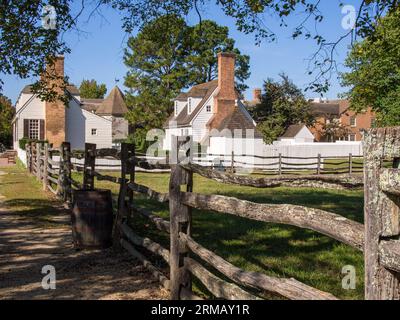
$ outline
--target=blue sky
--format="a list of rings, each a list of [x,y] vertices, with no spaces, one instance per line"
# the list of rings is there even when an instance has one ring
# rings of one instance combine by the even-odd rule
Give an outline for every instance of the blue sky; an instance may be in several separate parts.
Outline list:
[[[230,30],[230,36],[235,39],[236,45],[242,53],[250,56],[251,75],[247,82],[249,88],[245,94],[245,98],[250,98],[252,88],[261,87],[264,80],[269,77],[277,79],[279,73],[284,72],[300,87],[304,88],[314,77],[307,74],[307,60],[317,48],[315,41],[302,39],[292,40],[290,34],[297,22],[301,21],[304,15],[296,14],[288,19],[289,27],[281,28],[277,19],[265,14],[265,23],[276,32],[278,40],[274,43],[264,42],[257,46],[252,35],[246,35],[236,30],[234,20],[225,16],[219,8],[211,3],[202,9],[203,18],[212,19],[223,25],[228,26]],[[123,81],[127,69],[123,62],[123,53],[128,36],[123,31],[121,25],[121,17],[119,13],[110,8],[102,8],[102,17],[98,15],[94,16],[87,22],[86,16],[81,19],[80,28],[81,32],[71,31],[65,38],[72,51],[65,58],[65,71],[72,83],[79,85],[82,79],[95,79],[99,82],[107,84],[108,92],[117,83],[124,90]],[[322,0],[321,11],[325,18],[323,23],[319,24],[319,32],[329,40],[335,40],[346,32],[341,26],[343,15],[339,6],[339,0]],[[35,79],[27,79],[21,80],[14,76],[5,76],[1,76],[4,81],[3,93],[15,102],[24,85],[32,83]],[[338,94],[344,92],[346,88],[341,88],[338,81],[334,80],[330,89],[326,96],[332,99],[336,98]],[[342,63],[347,53],[348,40],[337,48],[336,60]],[[197,15],[191,14],[187,19],[189,24],[194,24],[198,22]],[[359,4],[359,0],[348,0],[345,4],[355,5]],[[307,97],[311,98],[317,96],[317,93],[307,92]],[[74,10],[78,10],[78,1]],[[116,83],[116,79],[120,80]]]

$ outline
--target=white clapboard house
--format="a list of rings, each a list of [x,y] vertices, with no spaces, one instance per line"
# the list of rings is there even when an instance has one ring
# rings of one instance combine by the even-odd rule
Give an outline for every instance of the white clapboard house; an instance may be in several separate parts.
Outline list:
[[[262,140],[261,136],[256,129],[256,124],[248,112],[241,100],[239,94],[235,88],[234,78],[235,64],[235,55],[230,53],[218,53],[218,79],[208,82],[196,85],[186,92],[180,93],[174,100],[174,111],[164,125],[165,131],[164,149],[171,150],[171,136],[183,136],[192,135],[193,141],[205,146],[215,145],[212,140],[221,138],[234,136],[238,138],[245,138],[247,133],[249,138]],[[221,149],[221,153],[224,152],[224,142],[216,149]]]
[[[128,133],[128,122],[123,118],[127,110],[123,94],[118,87],[114,87],[105,99],[82,99],[78,89],[73,85],[68,85],[66,89],[70,99],[67,107],[62,101],[50,102],[42,101],[37,95],[33,93],[30,86],[26,86],[21,92],[16,104],[16,114],[13,120],[14,149],[18,148],[20,139],[25,138],[41,140],[46,140],[55,147],[60,146],[62,142],[66,141],[71,142],[71,149],[83,149],[86,142],[96,144],[98,148],[109,148],[117,146],[119,142],[127,137]],[[53,70],[59,76],[64,76],[64,57],[61,56],[56,58],[55,64]]]

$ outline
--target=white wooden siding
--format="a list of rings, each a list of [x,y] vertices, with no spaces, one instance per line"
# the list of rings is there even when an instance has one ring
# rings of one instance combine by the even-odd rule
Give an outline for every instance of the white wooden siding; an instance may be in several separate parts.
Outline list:
[[[39,119],[37,120],[45,119],[45,103],[38,98],[34,97],[23,109],[20,108],[16,115],[16,136],[14,136],[14,148],[16,148],[19,142],[19,140],[23,138],[24,130],[24,119]],[[24,95],[22,96],[29,96],[28,101],[31,95]]]
[[[66,113],[66,138],[71,144],[71,149],[84,149],[85,142],[88,143],[93,143],[97,145],[97,148],[112,148],[112,121],[106,119],[85,110],[81,108],[75,100],[71,100]],[[92,129],[97,129],[97,135],[92,135]]]

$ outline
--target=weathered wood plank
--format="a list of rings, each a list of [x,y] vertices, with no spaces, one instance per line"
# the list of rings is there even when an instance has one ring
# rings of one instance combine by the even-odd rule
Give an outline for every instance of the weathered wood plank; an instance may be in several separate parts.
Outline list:
[[[139,208],[133,205],[131,205],[131,209],[136,212],[147,218],[151,220],[160,231],[164,231],[168,233],[170,232],[170,222],[165,220],[158,216],[153,214],[147,210],[142,208]]]
[[[365,298],[371,300],[377,300],[400,299],[400,283],[398,275],[387,269],[381,264],[379,250],[380,244],[382,237],[396,235],[398,232],[397,218],[393,219],[396,214],[394,210],[398,213],[398,209],[395,204],[380,188],[380,177],[383,160],[388,157],[399,156],[400,138],[400,127],[394,130],[387,128],[376,128],[366,131],[363,136],[364,172],[364,210],[365,232],[365,249],[364,253],[365,269]]]
[[[170,289],[170,280],[160,271],[143,255],[136,250],[129,242],[121,238],[120,242],[121,246],[126,249],[129,253],[140,261],[150,272],[162,285],[165,289]]]
[[[192,252],[193,252],[220,272],[233,281],[247,287],[263,290],[294,300],[337,300],[332,294],[321,291],[304,284],[292,278],[290,279],[284,279],[268,276],[264,274],[256,272],[247,272],[233,265],[197,243],[190,237],[183,233],[178,234],[184,240]]]
[[[362,177],[345,175],[341,176],[322,176],[308,175],[288,176],[265,178],[257,178],[249,176],[241,176],[229,173],[222,172],[201,166],[196,164],[191,163],[182,165],[185,168],[204,177],[223,183],[235,184],[260,188],[269,188],[285,186],[292,187],[308,187],[306,188],[314,187],[332,189],[345,189],[362,187],[363,185]]]
[[[398,240],[384,240],[380,242],[379,247],[379,255],[381,264],[386,268],[397,272],[400,272],[400,241]]]
[[[128,161],[130,163],[140,168],[147,170],[169,170],[171,165],[144,159],[142,159],[138,157],[130,157]]]
[[[198,278],[213,295],[218,298],[230,300],[261,300],[261,299],[245,291],[235,284],[225,281],[216,276],[210,272],[200,264],[196,261],[188,257],[183,260],[185,264],[191,273]]]
[[[86,143],[85,144],[85,156],[84,165],[83,184],[83,188],[86,190],[93,190],[94,188],[94,174],[95,170],[96,152],[96,144]]]
[[[384,168],[386,169],[381,169],[380,174],[380,179],[379,183],[382,190],[388,193],[393,194],[397,196],[400,196],[400,169],[396,168]]]
[[[93,175],[98,179],[96,180],[103,181],[107,181],[115,183],[120,184],[122,180],[118,177],[108,175],[104,175],[96,171],[94,171]]]
[[[122,224],[121,229],[122,230],[124,235],[134,244],[138,246],[141,246],[154,253],[160,256],[169,264],[169,258],[170,252],[159,244],[146,237],[141,237],[134,233],[132,229],[126,224]]]
[[[364,246],[364,226],[357,222],[348,219],[342,216],[329,212],[323,210],[295,205],[285,204],[261,204],[226,196],[216,195],[207,195],[192,193],[183,193],[181,202],[198,209],[215,211],[223,213],[227,213],[259,221],[286,224],[292,225],[313,230],[345,243],[362,251]]]
[[[104,148],[100,149],[97,149],[95,152],[95,156],[98,158],[103,158],[108,157],[118,159],[118,160],[121,159],[121,153],[117,149],[113,149],[109,148],[110,149]]]
[[[180,241],[179,233],[182,232],[190,236],[191,234],[191,224],[192,220],[191,213],[191,208],[185,205],[181,201],[181,187],[185,187],[187,191],[191,191],[193,182],[192,177],[192,172],[185,170],[177,164],[173,164],[171,167],[171,172],[169,184],[169,199],[170,221],[170,269],[171,291],[171,300],[178,300],[180,297],[181,287],[191,291],[192,286],[191,275],[183,262],[189,251],[186,245]],[[181,144],[178,137],[172,135],[172,149],[178,156]]]
[[[156,201],[164,203],[168,202],[169,198],[169,197],[168,193],[161,193],[153,190],[143,185],[142,185],[135,183],[129,183],[128,186],[130,189],[136,192],[144,194],[150,199],[156,200]]]

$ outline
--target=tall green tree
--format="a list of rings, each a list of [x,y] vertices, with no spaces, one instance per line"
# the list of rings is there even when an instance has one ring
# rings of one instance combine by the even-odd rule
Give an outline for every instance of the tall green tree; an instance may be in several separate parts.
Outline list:
[[[229,28],[225,26],[219,26],[216,22],[209,20],[205,20],[191,28],[190,37],[191,35],[191,53],[188,57],[188,64],[191,75],[191,84],[206,82],[213,80],[218,76],[217,54],[220,52],[231,52],[236,54],[236,61],[235,76],[237,89],[242,92],[249,87],[244,82],[250,77],[249,64],[250,57],[247,55],[242,55],[239,49],[235,47],[235,40],[229,37]]]
[[[280,74],[281,81],[276,81],[269,79],[264,82],[264,91],[261,97],[261,102],[256,106],[252,112],[252,116],[258,124],[257,128],[262,132],[264,141],[269,144],[274,141],[283,134],[290,125],[294,124],[303,123],[310,126],[314,123],[314,118],[311,113],[309,102],[305,98],[303,92],[290,80],[286,74]]]
[[[161,128],[163,123],[171,111],[171,100],[189,80],[189,76],[185,69],[186,65],[185,60],[188,54],[189,44],[188,27],[184,20],[176,16],[163,16],[145,26],[136,36],[129,39],[124,59],[128,72],[125,78],[125,86],[129,88],[126,97],[127,104],[130,109],[126,117],[131,124],[135,126],[135,142],[142,146],[148,130],[155,128]]]
[[[380,20],[375,28],[375,32],[354,46],[346,60],[346,65],[352,71],[342,74],[342,84],[351,88],[346,95],[350,100],[352,109],[356,111],[361,112],[370,106],[377,114],[377,123],[381,126],[389,126],[400,125],[400,8]]]
[[[228,37],[228,28],[219,26],[213,21],[203,21],[201,25],[189,27],[183,19],[174,15],[164,15],[145,26],[138,35],[129,39],[125,55],[125,63],[129,69],[124,83],[130,90],[127,95],[127,103],[130,109],[126,117],[130,123],[136,126],[135,139],[144,139],[147,131],[153,128],[161,128],[172,110],[171,100],[183,89],[195,84],[209,81],[217,77],[217,53],[226,50],[236,52],[238,61],[236,71],[236,78],[241,89],[245,88],[243,81],[249,77],[249,57],[240,54],[239,50],[234,47],[234,41]]]
[[[12,143],[12,125],[11,123],[15,113],[15,108],[13,107],[10,99],[3,95],[0,95],[0,143],[7,147],[11,147]]]
[[[107,91],[106,85],[104,84],[97,84],[97,81],[93,79],[91,80],[87,80],[83,79],[81,83],[79,88],[80,92],[80,96],[83,98],[90,99],[103,99]]]

